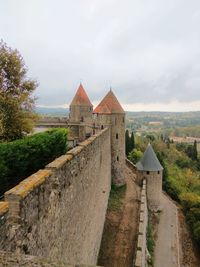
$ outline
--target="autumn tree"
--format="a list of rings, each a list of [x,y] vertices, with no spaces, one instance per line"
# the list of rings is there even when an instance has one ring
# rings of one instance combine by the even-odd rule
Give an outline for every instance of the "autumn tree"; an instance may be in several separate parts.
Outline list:
[[[36,116],[33,112],[34,103],[35,99],[32,95],[33,91],[36,89],[37,85],[36,81],[27,78],[27,69],[23,59],[19,52],[7,46],[7,44],[0,40],[0,140],[8,141],[18,139],[31,132],[33,128]]]

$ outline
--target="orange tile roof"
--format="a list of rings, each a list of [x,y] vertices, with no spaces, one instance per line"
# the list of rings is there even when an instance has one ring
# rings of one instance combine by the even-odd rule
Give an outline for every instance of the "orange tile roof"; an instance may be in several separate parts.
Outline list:
[[[90,101],[88,96],[85,90],[82,85],[81,83],[70,105],[86,106],[93,106]]]
[[[110,90],[100,103],[95,109],[93,112],[94,113],[106,114],[119,113],[125,113],[122,107],[116,97],[112,91],[113,90]]]

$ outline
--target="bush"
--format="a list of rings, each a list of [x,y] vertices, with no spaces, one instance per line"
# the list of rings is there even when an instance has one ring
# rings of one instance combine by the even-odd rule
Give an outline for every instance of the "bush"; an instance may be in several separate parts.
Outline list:
[[[65,129],[54,129],[49,131],[41,133],[36,134],[16,141],[5,143],[0,143],[0,182],[1,180],[0,194],[2,194],[18,183],[22,180],[38,170],[42,168],[57,157],[65,153],[67,149],[67,143],[66,145],[68,131]]]
[[[140,150],[134,149],[129,153],[128,158],[128,159],[134,163],[135,164],[142,158],[143,154]]]

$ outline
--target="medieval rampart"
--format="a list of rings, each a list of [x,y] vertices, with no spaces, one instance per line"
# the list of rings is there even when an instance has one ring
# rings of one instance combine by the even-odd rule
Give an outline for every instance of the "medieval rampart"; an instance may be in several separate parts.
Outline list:
[[[146,180],[143,180],[143,182],[141,194],[140,215],[139,213],[139,223],[138,238],[137,242],[136,253],[135,262],[133,266],[136,267],[145,267],[146,265],[146,253],[147,249],[146,240],[146,234],[148,219],[147,199],[146,192]]]
[[[97,260],[103,229],[111,181],[111,162],[110,129],[105,129],[81,143],[65,155],[61,156],[41,170],[26,179],[9,191],[5,193],[5,202],[0,202],[0,250],[9,251],[15,251],[24,254],[28,254],[68,262],[71,264],[86,264],[95,265]]]

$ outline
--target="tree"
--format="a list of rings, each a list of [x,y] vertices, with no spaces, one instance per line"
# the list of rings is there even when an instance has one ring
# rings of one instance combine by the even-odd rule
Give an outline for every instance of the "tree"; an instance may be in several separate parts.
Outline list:
[[[194,150],[193,153],[193,159],[196,160],[197,160],[198,156],[197,143],[196,139],[194,142],[193,149]]]
[[[19,52],[8,47],[7,44],[0,40],[0,139],[8,141],[17,139],[22,137],[28,133],[32,131],[34,123],[37,117],[33,112],[34,103],[35,99],[32,95],[37,86],[37,82],[33,80],[27,78],[27,69],[23,59]]]
[[[131,151],[135,148],[135,140],[133,132],[132,131],[131,136],[130,138],[129,130],[126,130],[125,134],[126,150],[126,155],[128,156]]]
[[[156,141],[155,140],[155,136],[152,134],[147,134],[146,136],[147,140],[148,138],[150,142]]]
[[[135,140],[133,132],[132,131],[130,140],[131,152],[135,147]]]
[[[126,154],[128,157],[129,152],[131,151],[130,144],[130,139],[129,130],[126,130],[125,134],[125,138],[126,150]]]
[[[128,157],[129,159],[129,160],[133,162],[135,164],[142,158],[143,154],[140,150],[134,149],[129,153]]]
[[[185,149],[187,150],[185,151],[188,156],[189,157],[193,160],[197,160],[198,157],[197,144],[196,140],[195,140],[193,145],[187,145],[189,146]]]

